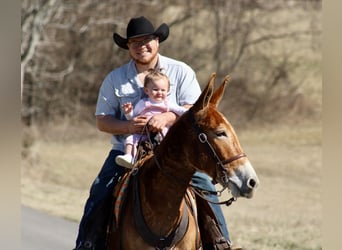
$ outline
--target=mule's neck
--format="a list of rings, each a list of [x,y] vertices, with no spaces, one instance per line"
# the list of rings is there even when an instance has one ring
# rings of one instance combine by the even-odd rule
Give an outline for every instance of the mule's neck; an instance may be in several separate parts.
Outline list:
[[[153,193],[156,198],[157,196],[157,203],[159,204],[161,200],[167,199],[168,202],[179,203],[181,202],[184,195],[194,172],[194,170],[190,169],[185,166],[185,161],[178,157],[175,159],[169,158],[165,153],[162,157],[156,150],[154,157],[150,160],[149,167],[144,169],[142,175],[146,181],[143,185],[146,187],[147,195]],[[150,195],[146,198],[149,199]],[[151,197],[151,203],[153,200]]]
[[[162,157],[158,155],[159,150],[157,150],[155,155],[156,159],[151,158],[148,163],[147,161],[143,168],[139,169],[140,173],[140,183],[139,187],[141,196],[141,204],[144,216],[152,230],[161,234],[167,234],[166,229],[174,227],[179,222],[181,211],[182,202],[194,171],[185,167],[179,158],[175,159],[165,154]]]

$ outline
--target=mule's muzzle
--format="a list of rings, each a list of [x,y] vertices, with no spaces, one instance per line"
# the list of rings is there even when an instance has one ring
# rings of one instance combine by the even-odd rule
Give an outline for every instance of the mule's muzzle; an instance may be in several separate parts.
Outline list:
[[[234,170],[229,178],[228,188],[229,188],[231,192],[234,197],[239,197],[252,198],[256,189],[257,188],[259,184],[259,180],[251,164],[250,164],[248,160],[245,164]]]

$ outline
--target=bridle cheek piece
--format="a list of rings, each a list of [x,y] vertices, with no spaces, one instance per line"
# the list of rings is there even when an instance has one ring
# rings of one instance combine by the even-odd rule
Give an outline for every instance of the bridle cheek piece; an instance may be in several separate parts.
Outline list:
[[[198,137],[199,141],[203,144],[206,144],[212,153],[213,156],[216,161],[216,170],[218,174],[221,173],[221,176],[217,176],[214,181],[216,182],[216,179],[221,178],[221,184],[223,184],[226,188],[228,185],[229,179],[228,172],[224,166],[224,165],[229,164],[234,161],[246,156],[246,154],[245,153],[241,153],[230,158],[222,161],[218,156],[215,150],[212,146],[208,140],[207,135],[203,132],[199,132]],[[200,129],[196,123],[197,130],[199,130]]]

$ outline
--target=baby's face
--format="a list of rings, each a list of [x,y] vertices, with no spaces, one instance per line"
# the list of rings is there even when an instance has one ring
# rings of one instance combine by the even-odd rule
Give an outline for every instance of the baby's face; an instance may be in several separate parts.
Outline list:
[[[155,79],[154,81],[149,83],[145,88],[145,92],[149,97],[152,100],[156,102],[160,102],[165,100],[167,96],[168,90],[168,83],[165,79],[159,78],[160,79]]]

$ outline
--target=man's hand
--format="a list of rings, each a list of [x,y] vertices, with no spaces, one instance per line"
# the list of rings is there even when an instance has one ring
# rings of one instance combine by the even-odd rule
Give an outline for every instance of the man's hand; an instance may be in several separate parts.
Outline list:
[[[140,133],[141,133],[144,127],[148,121],[148,117],[146,116],[138,116],[136,117],[135,117],[131,120],[130,120],[128,124],[128,128],[129,134]]]
[[[167,126],[171,126],[176,120],[177,116],[172,112],[167,112],[155,115],[149,120],[148,125],[150,131],[153,132],[162,132],[163,128]]]

